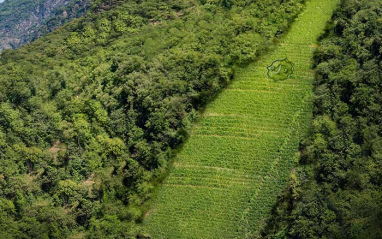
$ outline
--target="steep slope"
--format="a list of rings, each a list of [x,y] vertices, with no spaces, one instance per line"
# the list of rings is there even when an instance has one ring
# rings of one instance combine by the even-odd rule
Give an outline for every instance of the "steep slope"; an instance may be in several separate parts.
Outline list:
[[[16,50],[3,50],[0,59],[0,230],[3,237],[8,238],[131,238],[138,234],[136,224],[142,220],[142,205],[151,195],[154,184],[164,173],[173,148],[177,147],[187,136],[187,130],[201,106],[231,81],[234,63],[252,61],[286,29],[303,7],[303,0],[264,0],[260,1],[244,0],[215,1],[177,0],[120,0],[114,1],[104,0],[96,2],[95,11],[82,18],[73,21],[39,39]]]
[[[258,234],[260,228],[268,217],[272,206],[276,201],[277,196],[287,180],[298,149],[299,141],[306,132],[311,118],[313,73],[311,69],[311,60],[316,40],[322,32],[334,9],[339,1],[327,0],[312,0],[307,3],[306,10],[301,14],[287,35],[272,52],[263,56],[259,61],[244,68],[237,69],[237,74],[233,83],[225,90],[207,108],[200,122],[194,127],[190,138],[175,160],[172,171],[158,192],[157,197],[153,200],[152,205],[144,224],[149,236],[156,238],[246,238]],[[266,77],[266,68],[273,60],[286,58],[295,63],[295,72],[292,78],[284,81],[274,82]]]
[[[0,4],[0,50],[11,48],[15,49],[22,45],[35,40],[40,36],[73,19],[81,16],[85,14],[87,10],[89,1],[87,0],[40,0],[36,1],[32,0],[7,0]]]
[[[263,233],[268,238],[286,238],[303,239],[308,238],[367,239],[380,239],[382,234],[382,66],[382,20],[381,16],[382,4],[381,0],[342,0],[315,54],[315,81],[314,122],[309,134],[303,141],[299,167],[296,167],[296,176],[280,198],[271,219]]]

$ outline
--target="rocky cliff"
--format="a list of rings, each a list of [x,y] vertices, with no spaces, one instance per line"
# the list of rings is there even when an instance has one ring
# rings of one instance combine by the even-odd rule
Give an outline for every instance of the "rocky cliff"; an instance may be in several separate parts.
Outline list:
[[[7,0],[0,4],[0,50],[11,48],[15,49],[22,45],[32,41],[44,34],[51,31],[61,25],[74,18],[80,17],[85,14],[88,8],[89,2],[88,0]]]

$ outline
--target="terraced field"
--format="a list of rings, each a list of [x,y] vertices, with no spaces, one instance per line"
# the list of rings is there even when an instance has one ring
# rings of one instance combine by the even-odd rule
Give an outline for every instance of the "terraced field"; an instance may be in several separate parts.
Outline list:
[[[190,138],[176,158],[173,168],[152,203],[152,208],[144,223],[145,230],[154,238],[178,239],[185,238],[247,238],[258,233],[268,216],[277,196],[285,185],[296,157],[299,141],[307,130],[311,116],[313,72],[310,68],[312,53],[315,47],[316,40],[323,30],[339,0],[310,0],[307,4],[306,8],[293,25],[290,31],[273,51],[263,56],[260,60],[245,68],[238,69],[235,81],[208,106],[200,122],[195,125]],[[295,64],[295,73],[293,77],[284,81],[275,82],[266,77],[266,67],[274,60],[287,57]]]

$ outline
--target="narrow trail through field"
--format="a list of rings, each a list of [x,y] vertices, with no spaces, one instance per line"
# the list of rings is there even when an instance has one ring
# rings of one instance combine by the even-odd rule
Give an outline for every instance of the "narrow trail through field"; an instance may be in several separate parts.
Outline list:
[[[326,23],[330,18],[339,0],[310,0],[294,24],[275,49],[247,67],[238,69],[234,82],[225,90],[208,106],[200,122],[194,127],[190,138],[176,158],[172,171],[159,190],[158,194],[152,203],[150,214],[144,221],[144,230],[155,239],[174,239],[193,238],[197,239],[222,238],[247,238],[256,234],[268,218],[277,196],[286,183],[297,154],[299,142],[308,129],[312,111],[313,72],[310,67],[312,54],[316,45],[316,40],[323,31]],[[266,77],[266,67],[274,60],[286,57],[295,64],[295,73],[291,79],[275,82]]]

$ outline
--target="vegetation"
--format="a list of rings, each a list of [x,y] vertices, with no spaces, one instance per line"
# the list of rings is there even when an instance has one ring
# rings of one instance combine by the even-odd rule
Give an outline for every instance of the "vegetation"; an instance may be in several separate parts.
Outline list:
[[[323,32],[325,27],[339,1],[327,0],[312,0],[307,3],[305,10],[292,26],[288,33],[273,50],[261,57],[259,61],[246,67],[236,69],[235,80],[212,102],[207,106],[202,117],[192,130],[191,136],[177,156],[169,176],[159,188],[144,222],[146,237],[175,239],[186,238],[248,238],[259,235],[259,230],[268,218],[279,193],[288,180],[289,173],[293,166],[300,140],[307,132],[311,117],[312,103],[312,92],[314,76],[310,62],[313,55],[314,43]],[[276,59],[286,58],[295,63],[295,74],[289,79],[282,81],[275,81],[268,78],[266,68]]]
[[[312,130],[304,142],[301,149],[300,166],[297,173],[291,180],[289,187],[284,193],[273,212],[273,216],[263,234],[267,238],[381,238],[382,232],[382,153],[382,97],[381,87],[382,73],[381,63],[382,59],[382,17],[382,2],[377,0],[343,0],[340,8],[336,11],[318,50],[315,54],[315,62],[316,68],[314,118]]]
[[[190,123],[196,118],[196,112],[218,92],[229,83],[234,73],[233,65],[253,60],[285,30],[302,8],[302,0],[281,1],[277,0],[252,1],[248,0],[210,1],[177,0],[159,1],[154,0],[132,1],[95,1],[91,11],[86,18],[75,20],[31,44],[14,51],[6,50],[0,56],[0,230],[4,238],[134,238],[139,232],[135,224],[142,219],[142,205],[150,196],[155,182],[163,176],[173,149],[185,140]]]

